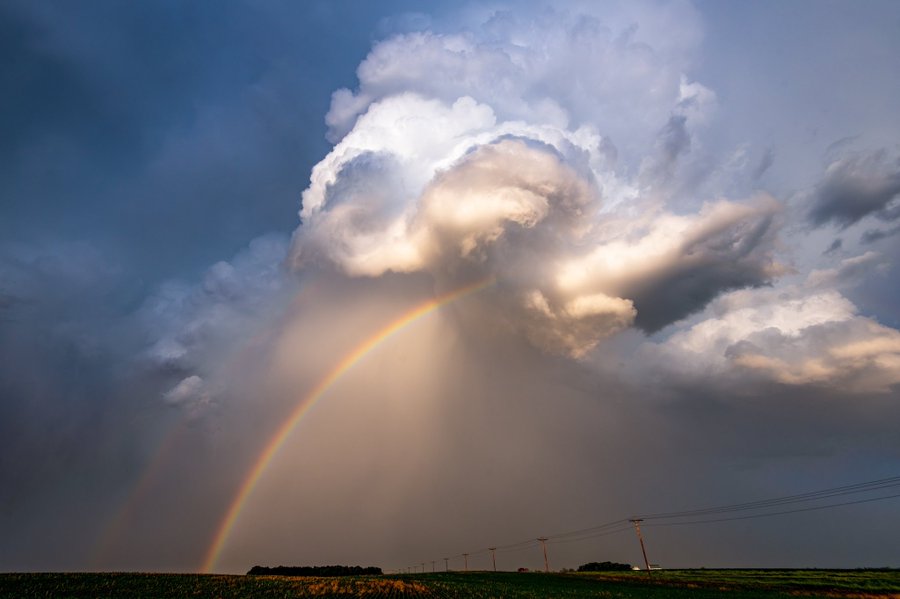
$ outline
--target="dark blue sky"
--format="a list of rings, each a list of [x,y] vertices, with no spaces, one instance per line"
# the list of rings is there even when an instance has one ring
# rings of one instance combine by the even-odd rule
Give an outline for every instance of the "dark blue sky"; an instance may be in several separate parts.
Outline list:
[[[172,276],[193,275],[221,257],[232,255],[257,235],[271,231],[290,232],[296,224],[299,193],[305,186],[310,168],[327,150],[324,119],[333,89],[354,84],[355,68],[376,40],[395,28],[386,16],[402,13],[418,3],[319,2],[289,3],[157,3],[139,6],[97,1],[88,5],[4,3],[2,10],[3,111],[2,239],[7,242],[86,240],[126,263],[128,271],[139,271],[146,286]]]

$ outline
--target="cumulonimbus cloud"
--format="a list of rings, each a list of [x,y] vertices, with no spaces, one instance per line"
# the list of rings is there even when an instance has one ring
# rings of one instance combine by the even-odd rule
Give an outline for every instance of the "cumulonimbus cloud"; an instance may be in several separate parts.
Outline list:
[[[703,121],[716,96],[701,84],[689,81],[680,68],[628,33],[616,36],[591,17],[551,14],[533,44],[516,44],[520,33],[535,24],[505,16],[463,36],[427,33],[399,36],[378,44],[359,69],[360,90],[336,92],[328,119],[337,144],[313,170],[310,185],[303,194],[302,225],[295,233],[290,258],[293,268],[328,267],[352,276],[378,277],[388,272],[427,272],[439,279],[460,270],[493,276],[504,291],[502,314],[542,349],[582,356],[604,338],[633,325],[651,333],[696,311],[725,290],[766,284],[783,271],[773,252],[781,206],[765,194],[739,201],[712,198],[693,213],[674,214],[664,203],[677,161],[690,150],[692,123]],[[644,106],[643,122],[655,115],[659,122],[641,126],[645,146],[639,159],[621,158],[616,148],[621,129],[604,108],[623,104]],[[595,63],[574,73],[571,81],[563,82],[551,68],[588,47]],[[654,69],[623,69],[623,64],[654,65]],[[638,147],[630,137],[622,142],[630,148]]]

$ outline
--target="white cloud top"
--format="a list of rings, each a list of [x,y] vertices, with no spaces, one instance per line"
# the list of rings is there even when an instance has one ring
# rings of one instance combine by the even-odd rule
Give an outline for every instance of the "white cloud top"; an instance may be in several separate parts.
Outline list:
[[[666,341],[653,343],[645,353],[668,356],[686,372],[744,373],[792,385],[833,384],[856,390],[884,390],[894,383],[894,331],[856,314],[855,306],[836,290],[858,276],[875,254],[850,257],[841,267],[816,269],[803,286],[783,286],[778,279],[792,270],[778,235],[789,215],[778,200],[761,191],[730,200],[715,189],[734,189],[728,177],[758,178],[760,167],[749,164],[744,147],[733,150],[720,166],[704,166],[702,132],[718,108],[716,92],[689,77],[690,57],[699,37],[694,14],[687,9],[652,18],[637,4],[630,12],[598,17],[552,10],[536,15],[497,12],[466,32],[449,34],[428,31],[399,35],[377,44],[358,70],[359,89],[336,91],[327,119],[336,146],[313,170],[289,258],[294,269],[331,268],[353,277],[422,272],[444,281],[463,273],[494,276],[501,293],[489,295],[498,319],[511,324],[541,349],[583,358],[602,340],[632,326],[650,334],[675,325]],[[818,221],[833,217],[835,164],[813,194]],[[676,38],[655,35],[667,19],[679,19]],[[881,209],[894,188],[876,194]],[[682,320],[707,308],[700,320]]]

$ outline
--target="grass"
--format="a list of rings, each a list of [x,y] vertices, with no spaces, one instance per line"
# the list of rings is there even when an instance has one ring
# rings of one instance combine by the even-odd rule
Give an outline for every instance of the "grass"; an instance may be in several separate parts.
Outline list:
[[[383,576],[309,577],[113,573],[103,574],[78,573],[18,574],[0,574],[0,598],[49,599],[148,597],[163,599],[188,597],[221,598],[301,598],[324,597],[415,598],[493,598],[518,599],[599,597],[614,599],[644,598],[649,599],[710,599],[725,596],[741,599],[804,597],[900,598],[900,571],[894,570],[673,570],[654,572],[649,578],[645,572],[605,573],[569,573],[565,574],[461,572]]]
[[[729,591],[752,590],[798,594],[822,594],[826,596],[861,596],[900,597],[900,570],[885,569],[837,570],[806,569],[802,570],[790,570],[774,569],[760,570],[693,569],[654,571],[649,578],[646,572],[628,572],[579,574],[613,582],[634,583],[645,585],[659,585],[671,588],[716,588]]]

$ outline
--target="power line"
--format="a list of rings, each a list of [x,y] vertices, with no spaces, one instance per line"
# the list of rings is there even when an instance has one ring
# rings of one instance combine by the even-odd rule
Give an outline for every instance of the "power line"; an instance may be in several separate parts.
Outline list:
[[[496,546],[498,551],[503,551],[516,550],[534,545],[537,541],[534,539],[530,539],[528,540],[501,546],[500,545]]]
[[[549,538],[554,539],[558,539],[571,536],[575,536],[595,531],[601,532],[607,529],[623,525],[625,523],[629,522],[629,520],[624,518],[598,525],[592,526],[587,528],[570,531],[563,533],[558,533],[554,535],[550,535]]]
[[[758,511],[789,505],[806,503],[844,496],[885,490],[900,487],[900,475],[876,480],[756,501],[722,505],[672,512],[664,512],[641,515],[633,518],[620,519],[589,527],[487,548],[472,552],[457,554],[449,558],[445,557],[445,569],[449,571],[448,560],[462,557],[468,570],[468,557],[489,553],[494,561],[496,552],[517,552],[532,548],[540,544],[543,548],[545,560],[545,570],[549,567],[546,554],[546,544],[559,544],[576,542],[620,533],[631,529],[636,521],[650,520],[644,527],[681,526],[751,519],[834,508],[898,498],[900,493],[862,499],[776,511],[765,511],[761,513],[715,518],[706,518],[668,522],[651,522],[655,520],[676,520],[684,518],[710,516],[737,512]]]
[[[750,502],[716,506],[676,512],[670,512],[640,515],[645,520],[677,518],[690,516],[709,515],[737,511],[744,511],[764,508],[794,503],[800,503],[838,496],[868,492],[900,486],[900,476],[897,476],[868,482],[842,486],[816,491]]]
[[[698,520],[675,522],[669,522],[653,523],[644,525],[648,527],[662,527],[709,523],[751,519],[803,512],[820,510],[844,506],[867,503],[900,497],[900,494],[895,494],[884,496],[857,500],[832,504],[787,510],[776,512],[770,512],[724,518]]]
[[[566,544],[576,542],[580,542],[585,540],[618,534],[626,531],[630,531],[632,528],[630,525],[625,527],[620,528],[609,531],[571,538],[559,540],[552,540],[547,543],[550,544],[555,545],[560,544]]]

